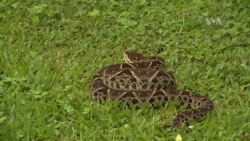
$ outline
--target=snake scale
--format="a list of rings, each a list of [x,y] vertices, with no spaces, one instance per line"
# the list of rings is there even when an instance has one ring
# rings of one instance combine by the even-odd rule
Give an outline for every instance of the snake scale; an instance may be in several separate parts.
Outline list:
[[[174,77],[171,73],[164,71],[165,65],[164,59],[160,57],[156,56],[150,57],[144,57],[142,54],[134,52],[124,52],[124,58],[126,63],[111,65],[106,67],[102,69],[96,74],[94,76],[90,85],[90,91],[92,98],[97,99],[95,100],[103,101],[108,99],[113,100],[120,100],[125,102],[130,105],[138,103],[143,103],[152,104],[159,103],[163,105],[167,102],[177,99],[179,100],[180,105],[183,105],[189,108],[193,107],[193,109],[182,112],[174,118],[171,128],[175,129],[186,123],[192,119],[196,119],[200,117],[204,117],[207,113],[213,110],[214,106],[213,102],[207,98],[196,93],[184,90],[176,90],[176,83]]]

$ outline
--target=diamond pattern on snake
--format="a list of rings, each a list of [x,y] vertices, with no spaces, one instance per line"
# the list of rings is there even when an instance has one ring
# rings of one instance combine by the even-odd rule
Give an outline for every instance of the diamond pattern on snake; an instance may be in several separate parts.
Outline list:
[[[193,109],[181,112],[175,117],[171,126],[172,129],[176,129],[185,123],[187,123],[192,119],[196,119],[204,116],[208,113],[213,110],[214,106],[213,102],[204,96],[190,91],[182,90],[177,90],[176,86],[176,82],[173,75],[171,73],[164,71],[165,66],[165,62],[163,58],[157,56],[149,57],[144,57],[142,54],[134,52],[125,52],[124,57],[125,63],[117,64],[108,66],[102,69],[96,74],[94,76],[90,85],[90,91],[92,98],[101,101],[108,100],[118,100],[123,101],[130,105],[138,103],[143,103],[150,104],[159,103],[163,105],[168,102],[178,99],[180,105],[183,105],[187,107],[193,107]]]

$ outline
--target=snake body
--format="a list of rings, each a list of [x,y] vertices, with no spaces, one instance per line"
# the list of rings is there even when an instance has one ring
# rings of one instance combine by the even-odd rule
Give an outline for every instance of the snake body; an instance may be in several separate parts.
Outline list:
[[[214,105],[212,101],[205,97],[193,92],[182,90],[177,90],[175,80],[172,74],[164,71],[165,65],[163,58],[155,56],[153,57],[145,57],[141,54],[133,52],[125,52],[124,55],[125,63],[113,65],[108,66],[102,69],[94,76],[90,85],[90,91],[92,98],[101,101],[108,100],[106,99],[124,101],[130,105],[138,103],[154,104],[157,103],[164,104],[168,102],[173,100],[178,99],[180,104],[190,108],[193,107],[194,109],[182,112],[174,118],[172,125],[171,126],[173,130],[192,119],[196,119],[204,116],[209,112],[213,110]]]

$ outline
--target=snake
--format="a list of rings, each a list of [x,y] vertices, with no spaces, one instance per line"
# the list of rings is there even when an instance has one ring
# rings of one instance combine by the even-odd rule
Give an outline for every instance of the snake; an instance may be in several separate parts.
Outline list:
[[[197,119],[203,117],[213,110],[214,106],[213,102],[206,97],[191,91],[183,90],[178,90],[176,87],[176,82],[174,77],[172,73],[165,71],[165,62],[163,58],[158,56],[154,56],[146,57],[142,54],[135,52],[130,51],[126,51],[123,56],[124,56],[125,63],[110,65],[103,68],[94,75],[89,87],[91,96],[94,99],[102,102],[106,100],[117,101],[123,101],[129,105],[140,104],[140,103],[153,105],[158,104],[164,105],[168,102],[176,100],[178,101],[178,105],[182,105],[188,108],[182,112],[175,116],[171,125],[171,129],[175,130],[180,127],[184,124],[188,124],[189,120]]]

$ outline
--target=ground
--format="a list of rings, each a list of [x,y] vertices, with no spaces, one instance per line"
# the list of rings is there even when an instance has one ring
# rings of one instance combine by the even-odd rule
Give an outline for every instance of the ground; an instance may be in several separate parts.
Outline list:
[[[97,1],[91,0],[87,2],[79,0],[41,1],[25,1],[5,0],[0,2],[0,128],[0,140],[108,140],[159,140],[175,140],[178,134],[183,140],[226,140],[245,141],[250,140],[250,94],[250,31],[249,27],[250,23],[249,13],[250,5],[247,0],[239,0],[231,2],[214,2],[210,1],[204,2],[199,0],[171,2],[160,0],[156,2],[144,0],[123,2],[112,0]],[[121,107],[119,103],[108,102],[100,103],[90,98],[89,85],[94,74],[103,67],[113,64],[123,62],[123,51],[135,51],[149,56],[155,55],[159,48],[164,50],[159,54],[166,62],[166,70],[171,71],[177,80],[178,89],[191,90],[206,96],[214,102],[216,108],[205,117],[197,121],[189,122],[195,127],[191,132],[187,132],[185,125],[175,132],[168,132],[168,129],[163,127],[170,125],[173,119],[182,109],[176,107],[175,103],[170,103],[165,106],[156,109],[148,106],[143,106],[139,108],[129,107]]]

